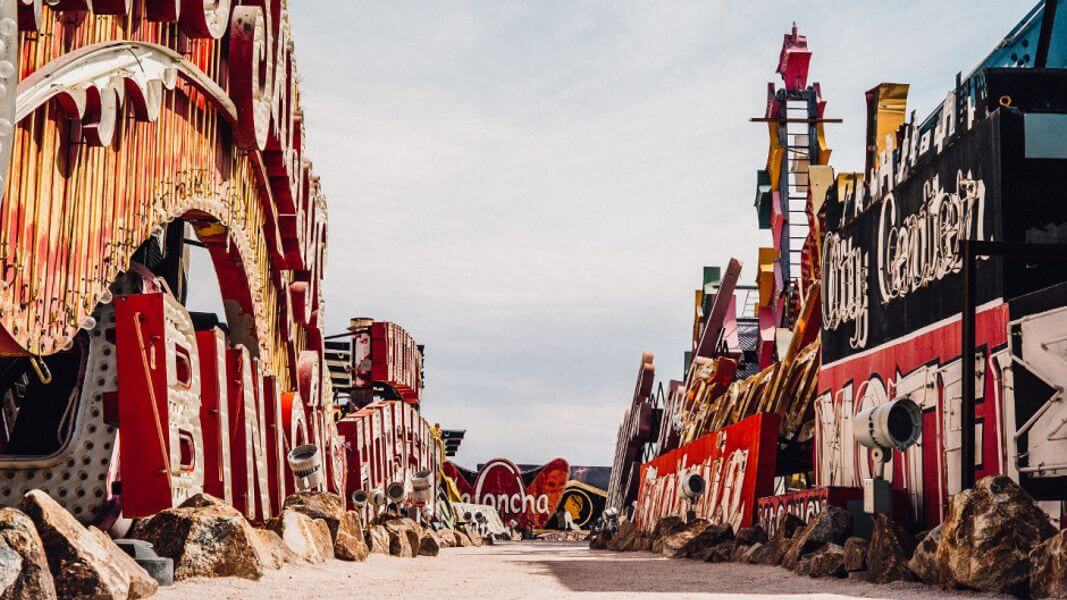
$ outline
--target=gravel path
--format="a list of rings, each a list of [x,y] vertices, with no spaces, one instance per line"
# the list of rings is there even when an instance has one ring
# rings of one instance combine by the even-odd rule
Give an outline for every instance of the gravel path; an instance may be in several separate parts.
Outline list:
[[[865,598],[903,599],[998,598],[994,595],[942,591],[917,584],[872,585],[841,580],[799,577],[781,568],[738,564],[712,564],[680,559],[666,559],[649,553],[620,553],[588,550],[584,543],[521,542],[476,548],[448,548],[436,558],[401,559],[372,554],[364,564],[333,561],[321,566],[292,566],[268,573],[258,582],[234,579],[191,579],[162,590],[156,598],[205,600],[214,598],[259,599],[364,598],[370,600],[393,598],[474,599],[621,598],[742,598],[804,599]]]

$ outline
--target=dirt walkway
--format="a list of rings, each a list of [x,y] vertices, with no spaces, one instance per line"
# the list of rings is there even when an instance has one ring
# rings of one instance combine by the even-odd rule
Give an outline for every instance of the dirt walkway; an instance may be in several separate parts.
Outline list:
[[[163,590],[157,598],[206,600],[215,598],[260,599],[362,598],[366,599],[403,598],[463,599],[480,598],[506,599],[589,598],[757,598],[790,599],[871,598],[902,599],[997,598],[993,595],[944,592],[916,584],[877,586],[840,580],[799,577],[777,567],[730,564],[710,564],[687,560],[673,560],[646,553],[619,553],[588,550],[584,544],[539,542],[499,544],[491,547],[444,549],[438,558],[400,559],[373,554],[365,563],[331,562],[323,566],[301,566],[270,572],[258,582],[233,579],[189,580]]]

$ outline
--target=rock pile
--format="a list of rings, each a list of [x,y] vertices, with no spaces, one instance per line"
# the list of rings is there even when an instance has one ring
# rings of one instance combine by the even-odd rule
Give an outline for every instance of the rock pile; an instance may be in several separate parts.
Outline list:
[[[626,520],[620,518],[617,532],[598,532],[589,539],[591,549],[643,550],[645,538],[649,549],[669,557],[697,559],[712,562],[728,561],[781,566],[810,577],[849,577],[877,583],[918,580],[947,588],[962,588],[1040,598],[1067,598],[1067,531],[1058,531],[1030,496],[1013,481],[1003,475],[984,478],[971,489],[955,496],[943,525],[916,537],[885,515],[875,515],[871,540],[853,537],[850,513],[832,506],[813,516],[808,524],[789,513],[779,516],[769,536],[759,527],[743,528],[734,533],[729,526],[698,519],[689,524],[677,517],[664,517],[647,536]]]
[[[160,586],[153,574],[165,585],[171,582],[170,564],[173,560],[173,581],[194,577],[237,577],[258,580],[266,570],[279,568],[288,563],[320,563],[333,558],[361,562],[372,551],[409,557],[439,555],[440,549],[482,543],[482,536],[451,530],[432,531],[407,518],[394,518],[365,530],[358,512],[344,510],[343,499],[332,493],[303,493],[288,497],[280,514],[256,529],[237,509],[221,500],[201,492],[180,505],[134,523],[127,540],[115,541],[97,527],[85,527],[46,493],[36,490],[24,495],[18,508],[0,508],[0,600],[48,600],[85,597],[123,599],[145,598],[154,595]]]

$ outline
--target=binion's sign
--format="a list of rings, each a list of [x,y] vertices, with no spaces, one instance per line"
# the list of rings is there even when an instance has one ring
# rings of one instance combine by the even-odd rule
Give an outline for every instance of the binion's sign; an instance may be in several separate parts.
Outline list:
[[[661,518],[668,516],[683,516],[690,508],[698,516],[716,523],[730,523],[735,530],[753,525],[756,512],[756,500],[772,494],[780,416],[772,413],[760,413],[707,435],[658,457],[642,465],[635,523],[641,530],[650,531]],[[682,478],[694,472],[699,473],[707,483],[704,493],[691,504],[680,492]]]

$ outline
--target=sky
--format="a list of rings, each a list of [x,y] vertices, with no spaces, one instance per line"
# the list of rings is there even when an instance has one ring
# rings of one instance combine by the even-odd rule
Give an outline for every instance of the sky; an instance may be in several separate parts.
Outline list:
[[[1033,5],[1032,1],[831,2],[365,2],[353,0],[301,0],[289,2],[307,126],[307,150],[328,197],[330,228],[325,291],[328,333],[342,332],[351,316],[369,316],[402,324],[427,351],[423,413],[430,422],[468,431],[456,461],[469,467],[500,455],[521,463],[542,463],[560,455],[574,464],[611,465],[619,422],[631,400],[641,352],[654,351],[658,381],[679,378],[692,324],[693,290],[701,285],[702,265],[724,265],[732,255],[744,260],[743,283],[753,282],[756,250],[770,239],[758,230],[754,208],[755,173],[766,162],[767,126],[748,122],[762,114],[784,35],[795,20],[813,52],[810,80],[821,82],[828,115],[845,123],[827,126],[833,166],[840,172],[863,167],[864,92],[883,80],[912,83],[909,105],[923,118],[945,97],[957,71],[969,72]]]

